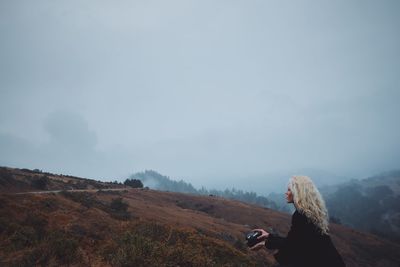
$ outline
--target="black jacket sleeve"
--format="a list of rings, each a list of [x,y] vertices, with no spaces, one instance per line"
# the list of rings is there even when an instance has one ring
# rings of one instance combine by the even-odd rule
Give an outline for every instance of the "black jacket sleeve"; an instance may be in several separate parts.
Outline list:
[[[329,236],[320,233],[319,229],[312,223],[308,220],[306,216],[296,211],[292,217],[292,224],[290,229],[286,238],[271,234],[266,241],[266,247],[270,249],[278,249],[279,251],[274,255],[277,261],[281,264],[286,264],[294,266],[319,267],[323,266],[326,267],[330,266],[339,267],[345,266],[343,261],[334,246]]]
[[[284,244],[286,240],[286,238],[285,237],[281,237],[277,235],[271,234],[270,233],[265,243],[266,244],[266,248],[271,249],[280,249]]]
[[[295,262],[298,262],[298,258],[301,257],[301,253],[298,248],[301,248],[304,241],[307,237],[307,232],[304,231],[304,226],[306,222],[302,216],[299,216],[299,214],[296,210],[292,217],[292,222],[291,227],[286,238],[282,242],[278,252],[274,255],[277,261],[282,264],[291,264]]]

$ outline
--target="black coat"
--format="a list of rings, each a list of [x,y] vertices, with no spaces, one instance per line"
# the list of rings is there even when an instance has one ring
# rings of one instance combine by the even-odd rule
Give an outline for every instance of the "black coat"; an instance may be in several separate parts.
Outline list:
[[[292,217],[292,224],[289,232],[286,238],[285,238],[270,234],[266,241],[266,247],[270,249],[280,249],[274,256],[280,264],[298,267],[341,267],[345,266],[344,262],[334,246],[329,235],[321,234],[317,227],[304,215],[296,210]]]

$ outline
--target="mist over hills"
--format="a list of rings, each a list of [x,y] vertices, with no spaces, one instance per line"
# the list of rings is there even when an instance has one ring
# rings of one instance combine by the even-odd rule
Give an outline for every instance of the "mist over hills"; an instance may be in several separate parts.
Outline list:
[[[287,169],[276,171],[265,171],[261,172],[251,171],[246,175],[233,175],[217,177],[204,177],[204,182],[199,182],[193,183],[199,188],[203,186],[210,188],[214,188],[222,190],[232,185],[245,191],[253,191],[260,195],[268,195],[271,193],[279,193],[283,194],[286,190],[289,178],[294,175],[305,175],[310,176],[318,187],[324,186],[333,185],[351,180],[354,176],[345,175],[341,175],[334,172],[316,168],[300,168],[296,169]]]
[[[254,192],[248,192],[238,189],[240,190],[234,189],[236,188],[222,190],[210,189],[209,190],[204,187],[197,189],[191,184],[186,182],[182,180],[178,181],[172,180],[167,176],[164,176],[152,170],[146,170],[146,171],[137,173],[130,176],[130,179],[138,179],[142,181],[144,185],[150,188],[164,191],[168,191],[201,195],[208,195],[224,197],[224,198],[231,199],[239,200],[247,203],[254,204],[273,209],[277,209],[277,206],[274,202],[263,196],[258,195]]]
[[[393,171],[380,174],[364,179],[354,179],[345,182],[333,184],[334,178],[325,172],[319,172],[323,177],[317,176],[318,172],[313,171],[313,177],[324,198],[330,215],[331,222],[339,223],[389,239],[400,244],[400,203],[400,171]],[[254,192],[248,192],[234,188],[230,189],[221,190],[201,188],[197,189],[191,184],[182,180],[176,181],[167,176],[164,176],[152,170],[145,170],[147,171],[137,173],[130,176],[131,179],[140,179],[147,187],[159,190],[204,195],[212,195],[219,196],[230,199],[234,199],[289,213],[294,212],[294,207],[286,203],[283,190],[279,193],[270,193],[267,197],[259,195]]]
[[[158,191],[144,188],[132,188],[117,182],[103,182],[77,177],[53,174],[37,170],[0,168],[0,266],[193,266],[273,266],[274,260],[270,251],[262,250],[255,252],[249,250],[244,241],[244,234],[254,228],[272,228],[284,235],[290,228],[290,215],[267,208],[211,195],[200,195]],[[331,223],[331,238],[349,267],[397,267],[400,260],[398,253],[399,245],[366,233],[360,232],[342,225]]]
[[[322,187],[320,192],[324,195],[329,212],[331,216],[338,219],[340,223],[354,228],[372,233],[389,239],[400,244],[400,170],[395,170],[359,180],[355,179],[348,182],[332,186]]]

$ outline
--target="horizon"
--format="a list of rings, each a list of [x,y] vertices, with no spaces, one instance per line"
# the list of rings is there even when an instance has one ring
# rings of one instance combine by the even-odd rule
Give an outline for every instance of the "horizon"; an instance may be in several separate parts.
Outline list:
[[[16,169],[35,171],[36,170],[42,173],[48,173],[56,175],[61,175],[86,179],[104,182],[116,182],[122,183],[126,180],[131,178],[138,174],[143,174],[150,171],[176,182],[182,181],[191,186],[196,190],[204,189],[209,191],[212,190],[222,191],[226,190],[241,190],[244,192],[253,192],[260,196],[268,197],[269,194],[285,194],[287,183],[290,177],[286,179],[274,180],[274,187],[256,188],[261,185],[251,186],[243,186],[239,187],[234,184],[227,186],[215,184],[206,185],[202,184],[198,185],[192,183],[180,177],[174,177],[161,173],[156,170],[150,169],[131,173],[125,177],[112,178],[86,177],[70,173],[62,173],[54,171],[51,171],[39,168],[31,168],[12,166],[8,166],[0,165],[0,167]],[[314,179],[310,177],[319,189],[327,187],[340,185],[355,180],[360,181],[378,176],[381,176],[400,171],[400,169],[391,169],[393,170],[384,171],[370,175],[366,177],[361,177],[357,178],[355,177],[346,179],[342,177],[342,180],[328,179],[329,180]],[[147,183],[143,186],[148,186],[153,189],[158,189],[152,185]]]

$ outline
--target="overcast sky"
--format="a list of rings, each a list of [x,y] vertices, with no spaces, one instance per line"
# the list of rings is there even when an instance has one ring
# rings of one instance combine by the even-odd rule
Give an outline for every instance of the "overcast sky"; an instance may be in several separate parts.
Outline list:
[[[82,1],[0,0],[0,165],[23,168],[37,168],[52,172],[106,180],[123,179],[135,172],[152,169],[176,179],[183,179],[195,185],[241,187],[243,179],[267,186],[269,177],[295,172],[318,171],[340,177],[360,178],[384,171],[400,168],[400,1],[231,1],[181,0],[106,1],[94,0]]]

